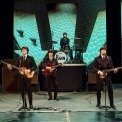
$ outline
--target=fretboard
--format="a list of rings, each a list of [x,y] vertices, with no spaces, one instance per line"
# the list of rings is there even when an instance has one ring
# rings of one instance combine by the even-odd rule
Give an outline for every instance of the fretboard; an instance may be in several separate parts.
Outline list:
[[[12,68],[14,68],[20,70],[20,68],[11,64],[10,64]],[[6,64],[6,65],[10,63],[8,63],[3,61],[1,61],[1,63]]]

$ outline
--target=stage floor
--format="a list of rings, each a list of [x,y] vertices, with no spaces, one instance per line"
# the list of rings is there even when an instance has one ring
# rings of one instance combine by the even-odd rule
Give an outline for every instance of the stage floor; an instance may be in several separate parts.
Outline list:
[[[22,121],[47,122],[83,122],[81,121],[88,122],[98,122],[98,120],[102,122],[104,121],[108,122],[112,120],[116,120],[112,122],[122,122],[122,85],[116,84],[113,85],[114,93],[114,102],[117,109],[116,110],[110,109],[109,109],[106,113],[104,109],[100,109],[96,107],[96,93],[95,91],[75,92],[59,92],[58,95],[59,101],[53,100],[47,100],[48,98],[47,92],[44,91],[33,93],[33,102],[34,110],[28,111],[18,111],[18,109],[22,106],[22,102],[20,94],[14,94],[10,93],[4,94],[0,94],[0,122],[7,122],[14,121],[19,122],[20,120]],[[102,96],[101,105],[105,105],[104,98],[104,93],[103,91]],[[107,106],[109,106],[108,93],[107,95]]]

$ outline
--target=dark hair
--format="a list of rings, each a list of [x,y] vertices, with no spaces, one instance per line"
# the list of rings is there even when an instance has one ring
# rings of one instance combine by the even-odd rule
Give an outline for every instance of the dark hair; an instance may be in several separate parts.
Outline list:
[[[64,31],[63,36],[68,34],[65,32]]]
[[[49,51],[48,49],[48,54],[51,53],[55,54],[54,53],[54,50],[50,49]]]
[[[100,50],[101,53],[101,50],[106,50],[107,52],[107,48],[105,47],[101,47]]]
[[[27,54],[29,52],[29,48],[27,46],[23,46],[21,49],[21,52],[24,48],[25,49],[27,50]]]

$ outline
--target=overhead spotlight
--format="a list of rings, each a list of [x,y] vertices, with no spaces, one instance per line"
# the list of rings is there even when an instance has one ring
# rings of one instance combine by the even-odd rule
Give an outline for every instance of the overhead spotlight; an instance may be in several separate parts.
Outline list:
[[[18,34],[19,32],[20,37],[24,37],[23,33],[25,32],[22,30],[17,30]]]
[[[37,40],[34,38],[30,38],[30,39],[35,47],[36,45],[37,47]]]

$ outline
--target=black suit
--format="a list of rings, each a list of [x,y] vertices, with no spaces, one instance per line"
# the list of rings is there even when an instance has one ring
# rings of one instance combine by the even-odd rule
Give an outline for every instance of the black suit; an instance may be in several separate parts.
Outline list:
[[[66,51],[64,50],[69,50],[69,52],[70,60],[74,60],[73,59],[72,49],[70,49],[70,44],[69,46],[70,41],[69,38],[64,38],[66,37],[62,38],[61,37],[60,42],[61,50]]]
[[[108,93],[110,104],[111,105],[113,105],[113,93],[112,84],[111,73],[107,73],[109,74],[104,78],[102,79],[98,76],[100,75],[98,75],[97,86],[97,103],[100,104],[101,95],[102,85],[103,87],[103,83],[105,80],[108,89]],[[110,56],[106,56],[105,59],[101,59],[103,58],[100,56],[99,56],[95,58],[93,65],[93,70],[98,74],[99,69],[100,70],[110,69],[113,68],[113,64],[112,59]]]
[[[20,86],[21,94],[23,102],[24,104],[24,94],[26,90],[28,92],[28,96],[30,107],[32,104],[32,96],[31,83],[31,79],[27,78],[25,77],[27,76],[21,75],[19,76]],[[23,60],[23,57],[18,58],[16,64],[17,67],[26,67],[26,68],[31,70],[32,71],[36,70],[37,66],[34,60],[34,58],[28,55],[26,58],[26,60]]]
[[[52,82],[54,86],[54,99],[58,98],[57,97],[58,88],[58,84],[56,70],[51,74],[52,75],[46,76],[44,77],[46,82],[46,87],[48,92],[49,98],[52,98],[51,87]],[[58,64],[57,60],[53,58],[51,61],[47,56],[47,59],[46,57],[42,63],[41,69],[45,69],[45,62],[47,64],[51,64],[58,65]]]

